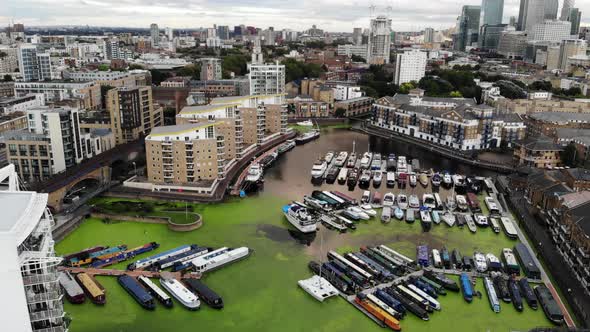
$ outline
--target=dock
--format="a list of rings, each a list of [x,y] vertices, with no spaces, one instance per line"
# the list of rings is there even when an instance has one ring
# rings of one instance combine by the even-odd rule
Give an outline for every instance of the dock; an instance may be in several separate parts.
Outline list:
[[[179,280],[182,278],[188,278],[199,279],[203,276],[199,273],[195,272],[186,273],[162,271],[152,271],[138,270],[130,271],[126,270],[106,269],[91,268],[75,267],[71,267],[62,266],[58,267],[58,271],[67,271],[74,274],[82,273],[86,273],[92,276],[116,276],[127,275],[132,277],[136,277],[143,276],[149,278],[161,278],[161,273],[172,274],[175,279]]]

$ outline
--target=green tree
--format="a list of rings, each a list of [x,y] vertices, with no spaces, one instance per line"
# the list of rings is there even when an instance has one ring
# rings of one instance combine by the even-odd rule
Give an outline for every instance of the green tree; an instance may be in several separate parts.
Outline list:
[[[247,71],[247,59],[245,55],[239,54],[233,54],[227,56],[223,58],[222,62],[222,66],[223,74],[224,78],[229,78],[231,71],[237,75],[245,75]]]
[[[461,92],[455,90],[450,93],[450,97],[455,98],[462,98],[463,96]]]
[[[201,69],[199,65],[191,64],[186,66],[185,66],[177,71],[177,74],[181,76],[187,76],[197,80],[200,78],[200,73]]]
[[[301,79],[306,77],[311,78],[315,78],[319,77],[323,70],[321,66],[317,64],[300,62],[293,59],[287,59],[282,62],[282,64],[285,65],[286,75],[286,81],[290,82],[294,80]]]
[[[576,146],[572,143],[570,143],[561,153],[561,157],[562,161],[566,166],[575,167],[580,159],[578,155]]]
[[[399,92],[403,94],[408,94],[410,91],[411,90],[416,88],[417,87],[417,83],[414,81],[410,82],[408,82],[401,84],[399,88]]]
[[[354,62],[366,62],[366,59],[361,56],[355,55],[354,54],[351,56],[351,60]]]
[[[144,68],[142,65],[136,64],[130,64],[128,67],[129,70],[141,69],[145,69]]]
[[[551,92],[553,89],[552,85],[550,81],[540,80],[541,81],[536,81],[530,84],[529,86],[529,90],[534,91],[547,91]]]
[[[13,79],[11,75],[7,74],[6,73],[3,77],[3,81],[7,82],[12,81],[13,81]]]
[[[98,70],[101,71],[108,71],[110,68],[110,66],[106,64],[101,64],[98,66]]]
[[[152,83],[156,85],[160,85],[161,83],[167,79],[172,76],[171,73],[168,72],[155,69],[152,69],[150,70],[152,79]]]

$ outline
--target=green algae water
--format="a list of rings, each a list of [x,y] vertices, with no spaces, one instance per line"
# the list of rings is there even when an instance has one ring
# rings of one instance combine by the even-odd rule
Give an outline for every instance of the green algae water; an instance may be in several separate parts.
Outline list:
[[[173,331],[177,332],[192,331],[379,331],[383,330],[364,315],[341,298],[335,298],[319,303],[297,286],[297,280],[312,276],[306,264],[311,260],[325,259],[325,252],[332,249],[340,251],[356,250],[362,245],[385,244],[413,258],[417,244],[427,244],[440,248],[444,245],[450,250],[456,248],[466,255],[476,250],[493,253],[499,257],[502,248],[514,246],[514,242],[502,234],[495,234],[489,229],[479,229],[474,235],[466,229],[450,228],[443,224],[434,226],[429,233],[423,233],[419,221],[412,224],[396,221],[384,226],[376,218],[359,224],[357,231],[341,234],[321,228],[324,246],[321,251],[319,238],[297,236],[280,212],[283,205],[314,189],[307,174],[319,147],[326,151],[352,149],[352,139],[362,142],[362,136],[346,132],[325,135],[320,140],[295,149],[283,156],[266,176],[265,191],[258,196],[212,205],[188,205],[203,216],[204,226],[195,231],[186,233],[172,232],[164,225],[129,223],[124,222],[106,223],[97,219],[88,219],[76,230],[55,247],[59,254],[76,251],[90,246],[126,244],[131,247],[154,241],[161,245],[158,252],[184,244],[195,244],[214,247],[233,247],[246,246],[254,250],[250,257],[205,275],[203,281],[223,298],[226,307],[219,311],[203,305],[199,311],[189,311],[176,302],[174,308],[167,309],[160,305],[152,312],[144,310],[123,290],[114,277],[97,277],[107,290],[107,305],[100,307],[87,301],[81,305],[66,304],[65,308],[72,319],[71,332],[115,331]],[[523,312],[517,312],[511,304],[503,303],[500,314],[491,311],[481,278],[475,288],[483,294],[481,299],[476,297],[472,303],[466,303],[459,292],[439,297],[443,311],[432,314],[430,321],[425,322],[410,314],[401,321],[403,331],[525,331],[534,327],[551,325],[541,310],[534,311],[526,305]],[[124,262],[111,268],[124,269],[129,262]],[[344,186],[323,186],[344,191]],[[349,194],[360,198],[358,190]],[[100,199],[95,202],[108,201],[113,199]]]

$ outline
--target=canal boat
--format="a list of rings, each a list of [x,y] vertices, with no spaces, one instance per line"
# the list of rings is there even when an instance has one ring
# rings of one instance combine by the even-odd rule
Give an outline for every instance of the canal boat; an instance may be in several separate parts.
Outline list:
[[[187,278],[182,280],[185,285],[191,290],[205,303],[212,308],[217,309],[222,309],[224,306],[222,298],[218,294],[212,290],[199,280],[192,278]]]
[[[372,176],[370,171],[365,169],[366,170],[363,170],[359,178],[358,183],[359,181],[359,186],[364,187],[366,187],[365,188],[369,186],[371,180],[371,176]]]
[[[397,176],[397,182],[399,183],[399,187],[401,188],[405,188],[407,182],[408,176],[408,174],[404,172],[399,172]]]
[[[340,170],[337,177],[337,182],[342,185],[343,184],[345,184],[348,176],[348,168],[343,167]]]
[[[445,212],[444,212],[442,216],[442,220],[450,227],[454,226],[455,222],[456,222],[456,218],[454,214],[451,212],[447,211]]]
[[[392,211],[390,206],[384,206],[382,210],[381,217],[381,221],[384,223],[389,223],[391,220]]]
[[[462,212],[466,212],[468,210],[468,206],[467,201],[464,195],[456,195],[456,197],[455,198],[458,210]]]
[[[440,253],[438,249],[432,249],[432,256],[433,266],[437,268],[442,268],[442,260],[440,256]]]
[[[278,152],[277,150],[273,150],[272,152],[266,155],[261,159],[260,159],[259,163],[263,169],[269,168],[274,162],[278,157]]]
[[[470,192],[468,192],[466,196],[467,202],[472,213],[477,213],[481,212],[481,209],[478,198],[474,193]]]
[[[395,172],[397,168],[397,162],[395,154],[392,153],[388,155],[388,156],[386,164],[386,170],[389,171]]]
[[[434,210],[431,211],[432,219],[433,223],[439,225],[441,221],[441,217],[438,211]]]
[[[382,203],[384,207],[390,207],[394,205],[395,203],[395,196],[393,193],[389,192],[383,196],[383,201]]]
[[[324,265],[320,265],[320,263],[314,261],[310,261],[308,265],[311,271],[317,275],[322,277],[326,280],[337,289],[342,292],[346,294],[352,294],[354,291],[354,284],[350,278],[338,271],[333,271],[324,267]],[[343,280],[346,279],[347,281]]]
[[[388,287],[390,288],[385,288],[385,292],[401,303],[405,309],[423,320],[428,321],[429,317],[428,311],[419,306],[419,305],[405,296],[399,291],[394,287]]]
[[[341,151],[336,158],[334,164],[338,167],[343,167],[345,164],[348,157],[348,152],[344,151]]]
[[[431,180],[433,187],[438,188],[441,184],[442,180],[442,176],[437,172],[432,176]]]
[[[436,207],[436,202],[435,197],[431,194],[424,194],[422,198],[423,205],[427,208],[430,209],[435,209]]]
[[[396,179],[395,174],[396,173],[392,171],[388,171],[386,174],[386,186],[389,188],[393,188],[395,185]]]
[[[416,294],[423,298],[424,300],[428,301],[429,305],[434,309],[440,311],[441,307],[440,302],[439,302],[429,294],[415,285],[413,284],[406,284],[407,288],[408,288]]]
[[[383,301],[373,294],[369,293],[366,294],[368,300],[375,305],[383,310],[396,319],[400,320],[403,316],[402,314],[394,309],[388,305]]]
[[[408,199],[406,195],[404,194],[399,194],[397,198],[397,203],[399,208],[403,210],[406,210],[408,207]]]
[[[287,220],[296,228],[303,233],[311,233],[317,231],[317,222],[311,215],[307,209],[301,206],[294,204],[288,204],[283,207],[283,212]]]
[[[410,195],[409,197],[408,204],[410,208],[418,208],[420,207],[420,203],[419,199],[417,195]]]
[[[564,322],[564,316],[558,304],[549,289],[544,285],[537,285],[534,289],[543,310],[550,321],[557,325],[562,325]]]
[[[473,269],[474,265],[473,259],[471,257],[467,256],[463,256],[462,267],[463,270],[466,271],[470,271]]]
[[[428,246],[424,245],[421,245],[417,246],[417,264],[423,267],[428,267],[430,264]]]
[[[357,185],[359,178],[359,174],[357,169],[353,168],[352,167],[348,173],[348,176],[346,181],[347,185],[349,188],[353,188]]]
[[[350,203],[348,200],[344,199],[330,191],[321,191],[321,194],[322,192],[324,198],[329,199],[330,202],[335,202],[335,206],[339,208],[341,208],[349,205]],[[313,196],[313,191],[312,194]]]
[[[451,254],[451,260],[453,265],[454,263],[455,268],[460,269],[462,268],[462,258],[463,258],[459,250],[455,249],[454,248]]]
[[[452,212],[453,211],[456,209],[456,203],[452,195],[448,195],[446,199],[446,206],[448,210]]]
[[[371,267],[372,270],[378,272],[376,276],[379,280],[384,281],[390,281],[394,279],[395,275],[388,269],[384,267],[378,262],[376,260],[361,252],[359,253],[354,253],[353,255],[358,258],[366,264],[364,265]]]
[[[162,287],[166,290],[184,306],[190,310],[196,310],[200,308],[200,302],[198,296],[193,293],[185,287],[182,283],[166,274],[160,278],[160,283]]]
[[[415,187],[417,184],[417,178],[415,173],[410,173],[409,176],[409,183],[411,187]]]
[[[103,305],[106,303],[106,292],[103,286],[92,276],[84,272],[83,272],[76,275],[76,279],[86,295],[94,304]]]
[[[501,215],[501,211],[499,206],[495,200],[492,197],[486,196],[484,199],[486,205],[490,214],[490,216],[499,216]]]
[[[516,228],[513,223],[513,222],[510,218],[506,217],[500,217],[500,220],[505,232],[506,236],[511,239],[517,239],[518,237],[518,233]]]
[[[346,167],[349,168],[354,168],[357,160],[357,156],[355,152],[351,152],[351,153],[346,164]]]
[[[210,250],[208,248],[201,247],[194,245],[189,251],[178,254],[162,260],[153,264],[154,270],[161,270],[172,267],[175,265],[189,261],[201,255],[205,254]]]
[[[376,188],[380,186],[382,181],[382,175],[383,175],[381,171],[375,171],[373,174],[373,186]]]
[[[418,279],[424,283],[428,284],[431,287],[440,295],[447,295],[447,293],[444,287],[440,284],[423,276],[418,277]]]
[[[324,159],[327,164],[329,164],[333,161],[335,154],[333,151],[329,151],[325,156]]]
[[[392,249],[384,245],[379,245],[379,249],[391,256],[396,258],[402,261],[407,265],[412,267],[416,266],[416,261]],[[427,247],[425,251],[428,251]]]
[[[144,276],[139,276],[137,279],[140,284],[155,298],[163,305],[167,308],[173,308],[173,302],[169,295],[148,278]]]
[[[379,271],[380,270],[377,270],[373,264],[368,263],[365,259],[360,257],[358,253],[347,253],[346,255],[345,253],[345,258],[369,274],[374,278],[380,280],[381,280],[381,275]]]
[[[520,262],[520,265],[523,271],[524,275],[530,279],[534,279],[541,280],[541,272],[533,256],[527,247],[522,243],[517,243],[514,247],[514,252],[517,258]]]
[[[113,247],[108,247],[104,249],[92,252],[92,253],[82,255],[70,258],[70,260],[66,263],[70,266],[75,267],[79,267],[90,264],[96,260],[100,260],[109,258],[117,255],[121,252],[127,250],[127,246],[123,244],[124,245],[120,245]]]
[[[144,308],[149,310],[153,310],[156,308],[154,299],[150,293],[134,278],[130,276],[126,275],[122,275],[117,277],[118,283]]]
[[[279,146],[278,145],[277,152],[280,154],[284,153],[294,148],[295,146],[296,145],[294,140],[287,140],[287,141]]]
[[[371,166],[371,162],[373,157],[372,153],[368,152],[365,152],[362,156],[360,164],[361,169],[367,169]]]
[[[334,251],[329,251],[328,253],[328,257],[333,260],[337,261],[346,266],[346,269],[353,271],[359,275],[364,279],[366,279],[371,284],[374,279],[373,275],[369,273],[357,265],[342,256]],[[345,272],[347,271],[342,271]]]
[[[210,271],[220,268],[228,264],[236,262],[245,258],[249,256],[251,252],[249,248],[245,247],[241,247],[233,249],[224,247],[195,258],[191,262],[194,266],[195,271],[200,273],[204,273]]]
[[[446,268],[450,268],[451,265],[451,261],[449,253],[446,247],[443,247],[440,253],[443,265]]]
[[[486,261],[488,268],[489,271],[502,271],[502,265],[500,261],[495,255],[491,253],[488,253],[484,256],[486,257]]]
[[[501,230],[500,223],[499,219],[495,217],[491,217],[489,218],[491,229],[492,229],[494,233],[499,234]]]
[[[100,251],[101,251],[108,248],[108,246],[96,246],[94,247],[86,248],[77,252],[71,253],[63,256],[63,260],[66,262],[70,261],[71,259],[76,258],[79,260],[84,259],[90,256],[90,254]]]
[[[434,309],[431,305],[430,302],[409,288],[402,284],[397,284],[399,285],[394,286],[399,293],[415,303],[423,309],[430,313],[434,311]]]
[[[485,278],[484,276],[484,286],[487,293],[491,308],[495,313],[499,313],[500,311],[500,303],[495,290],[493,283],[490,278],[486,276]]]
[[[522,297],[524,297],[529,306],[534,310],[538,310],[538,302],[534,292],[532,288],[531,288],[527,278],[521,278],[518,282]]]
[[[427,187],[428,185],[428,177],[426,173],[420,173],[418,180],[423,187]]]
[[[480,252],[475,252],[474,255],[474,260],[476,271],[482,273],[486,272],[488,268],[485,256]]]
[[[441,285],[446,289],[455,292],[459,292],[460,288],[455,281],[447,277],[443,274],[436,273],[433,271],[429,270],[425,270],[423,274],[424,277],[429,279]]]
[[[420,209],[420,217],[421,225],[423,229],[424,232],[429,232],[432,227],[432,220],[430,216],[430,214],[427,209],[423,207],[423,208]]]
[[[400,220],[400,221],[404,219],[404,214],[403,210],[399,207],[396,207],[393,213],[396,219]]]
[[[400,314],[400,318],[404,316],[406,312],[406,309],[400,301],[396,299],[385,291],[381,289],[376,289],[374,293],[372,295],[374,296],[386,304],[395,311]]]
[[[396,267],[392,272],[396,273],[400,272],[402,274],[405,269],[406,271],[407,262],[387,251],[381,247],[373,247],[375,248],[370,248],[371,252],[377,255],[378,255],[386,261],[392,264]]]
[[[64,291],[66,298],[70,303],[75,304],[80,304],[84,302],[86,297],[85,296],[84,291],[76,281],[69,271],[60,271],[59,274],[58,279],[61,286]]]
[[[334,217],[338,219],[342,224],[351,229],[355,231],[356,227],[355,223],[351,220],[341,215],[337,214],[335,214]]]
[[[313,179],[321,179],[324,175],[327,169],[328,165],[324,160],[319,159],[315,162],[314,163],[311,170],[311,175]]]
[[[512,299],[511,300],[510,291],[508,286],[508,282],[506,278],[500,274],[496,274],[498,275],[493,276],[493,282],[495,286],[496,290],[497,296],[505,302],[510,303]]]
[[[365,294],[360,293],[354,299],[355,303],[361,307],[369,313],[386,326],[390,328],[395,331],[402,331],[398,320],[387,312],[376,305],[370,302]]]
[[[295,141],[296,145],[302,145],[320,137],[320,131],[318,130],[313,130],[308,132],[307,132],[295,138]]]
[[[439,294],[436,289],[427,282],[424,281],[419,278],[421,277],[415,276],[410,276],[409,280],[408,282],[414,285],[420,289],[425,292],[430,296],[436,299],[436,297],[437,299]]]
[[[469,303],[471,303],[473,299],[473,286],[469,277],[466,273],[461,273],[460,277],[460,281],[462,293],[465,300]]]
[[[405,219],[407,223],[413,223],[415,220],[415,210],[410,208],[406,210],[406,214]]]
[[[128,265],[127,268],[128,270],[145,269],[163,260],[176,255],[192,250],[197,245],[183,245],[148,257],[143,259],[138,260]]]
[[[443,186],[447,188],[451,188],[453,185],[453,181],[451,176],[449,173],[445,173],[442,178],[442,182]]]
[[[520,293],[519,287],[516,281],[513,277],[510,277],[508,281],[508,286],[513,305],[517,311],[523,311],[523,304],[522,297]]]
[[[96,260],[93,261],[90,265],[91,268],[102,268],[122,262],[126,260],[131,259],[140,254],[154,250],[160,246],[156,242],[152,242],[144,245],[127,250],[118,253],[114,256],[108,255],[107,258]]]
[[[380,251],[374,248],[360,247],[361,253],[362,253],[372,260],[377,263],[382,267],[386,269],[390,272],[394,274],[401,274],[401,262],[393,263],[392,260],[388,260],[386,256],[382,255]]]
[[[478,230],[471,214],[464,214],[465,220],[467,224],[468,229],[473,233],[474,233]]]
[[[329,262],[323,264],[324,267],[331,270],[336,270],[342,273],[352,280],[354,284],[358,286],[358,288],[369,288],[372,284],[372,280],[365,277],[354,270],[344,263],[338,260],[333,260]]]
[[[340,220],[333,216],[328,214],[322,214],[319,218],[320,222],[327,227],[327,228],[336,230],[340,232],[346,232],[347,228],[348,227],[339,222]]]

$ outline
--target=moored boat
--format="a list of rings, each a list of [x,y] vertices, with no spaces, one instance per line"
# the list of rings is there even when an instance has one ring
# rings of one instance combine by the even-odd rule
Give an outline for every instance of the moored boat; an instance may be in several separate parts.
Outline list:
[[[428,177],[426,173],[420,173],[418,179],[420,183],[423,187],[427,187],[428,185]]]
[[[406,195],[404,194],[399,194],[397,198],[397,203],[399,208],[403,210],[406,210],[408,207],[408,199]]]
[[[467,225],[468,229],[473,233],[477,232],[477,228],[472,216],[473,215],[467,214],[464,215]]]
[[[323,160],[319,159],[313,164],[311,172],[311,175],[313,179],[321,179],[324,175],[327,169],[327,163]]]
[[[94,304],[104,305],[106,302],[106,293],[104,287],[93,277],[88,274],[83,272],[76,275],[76,279],[80,285],[83,289],[85,293]]]
[[[168,275],[165,275],[160,278],[160,283],[164,289],[165,289],[184,306],[190,310],[196,310],[200,308],[200,302],[198,296],[193,293],[186,288],[182,283]]]
[[[215,309],[222,309],[224,306],[222,298],[218,294],[212,290],[199,280],[192,278],[187,278],[182,280],[188,287],[191,290],[204,302],[209,306]]]
[[[137,279],[145,288],[149,293],[167,308],[173,308],[173,302],[169,295],[165,292],[148,278],[144,276],[139,276]]]
[[[473,299],[473,287],[471,283],[471,281],[469,277],[466,273],[462,273],[460,276],[460,281],[462,293],[465,300],[470,303]]]
[[[346,182],[349,188],[354,188],[358,182],[359,174],[357,169],[351,168],[348,174]]]
[[[448,211],[445,211],[442,216],[442,220],[450,227],[452,227],[455,223],[456,219],[454,214]]]
[[[344,151],[343,151],[339,153],[334,162],[337,167],[343,167],[348,157],[348,152]]]
[[[357,156],[355,152],[352,152],[349,157],[347,162],[346,165],[347,168],[354,168],[357,160]]]
[[[308,132],[307,132],[295,138],[295,141],[296,145],[301,145],[311,141],[319,137],[321,135],[320,134],[319,130],[313,130]]]
[[[522,311],[523,309],[523,304],[522,297],[520,293],[520,290],[516,281],[514,277],[510,277],[508,281],[508,286],[512,301],[513,306],[514,306],[517,311]]]
[[[429,210],[422,208],[424,209],[420,209],[420,218],[422,227],[424,231],[425,232],[431,231],[430,230],[432,226],[432,220],[428,211]]]
[[[548,319],[552,321],[555,325],[562,325],[564,322],[564,316],[560,308],[547,286],[543,285],[539,285],[534,288],[534,292],[535,292],[544,311]]]
[[[150,310],[155,310],[155,303],[154,299],[150,293],[134,278],[130,276],[126,275],[122,275],[117,277],[118,283],[144,308]]]
[[[86,297],[83,290],[80,286],[74,279],[74,278],[69,271],[60,271],[59,274],[59,282],[64,291],[65,294],[68,301],[74,304],[80,304],[84,302]]]
[[[493,283],[489,277],[484,277],[484,287],[485,287],[492,310],[496,313],[500,313],[500,303],[495,290]]]
[[[438,224],[440,224],[441,220],[441,218],[438,211],[434,210],[431,211],[432,219],[433,223]]]
[[[394,211],[394,215],[396,219],[401,220],[403,220],[404,216],[404,212],[403,211],[400,207],[396,207]]]
[[[376,318],[378,320],[390,328],[395,331],[402,331],[398,320],[390,314],[376,305],[370,302],[365,294],[359,293],[355,298],[355,302],[361,307]]]
[[[442,177],[441,177],[440,173],[436,173],[432,176],[431,181],[433,186],[435,187],[439,187],[442,181]]]
[[[317,222],[313,218],[306,208],[295,204],[288,204],[283,207],[283,212],[287,220],[296,228],[300,231],[304,233],[311,233],[317,231]]]
[[[343,184],[347,181],[348,173],[349,168],[342,167],[344,168],[341,168],[338,174],[337,179],[338,183],[342,185]]]
[[[407,223],[413,223],[415,220],[415,213],[414,209],[410,208],[406,210],[406,217],[405,219]]]
[[[393,193],[389,192],[383,196],[383,201],[382,203],[384,207],[390,207],[394,205],[395,201],[395,196]]]

